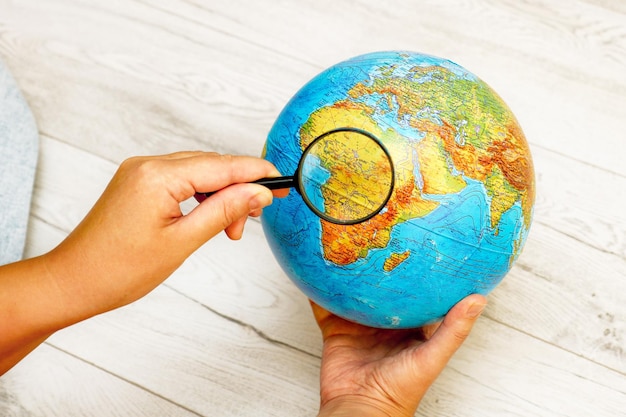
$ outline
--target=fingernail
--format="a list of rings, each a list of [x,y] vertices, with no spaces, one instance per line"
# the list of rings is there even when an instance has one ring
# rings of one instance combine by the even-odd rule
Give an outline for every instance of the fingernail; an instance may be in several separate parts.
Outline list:
[[[261,209],[271,204],[272,200],[272,194],[268,192],[269,193],[260,193],[255,195],[250,199],[249,204],[249,210],[252,211]]]
[[[477,318],[484,310],[486,306],[486,304],[480,303],[474,303],[468,308],[466,312],[466,316],[469,318]]]

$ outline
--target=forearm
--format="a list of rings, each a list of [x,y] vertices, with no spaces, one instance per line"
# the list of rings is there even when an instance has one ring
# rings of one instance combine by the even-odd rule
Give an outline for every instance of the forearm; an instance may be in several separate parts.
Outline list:
[[[4,373],[55,332],[83,320],[116,307],[111,300],[111,294],[105,290],[103,285],[96,285],[106,279],[106,273],[89,274],[90,261],[81,256],[80,251],[65,250],[63,243],[60,247],[44,255],[0,267],[0,375]]]
[[[55,282],[46,266],[46,260],[43,256],[7,265],[0,267],[0,336],[0,374],[4,373],[58,329],[64,327],[68,319],[64,313],[63,302],[59,298],[59,292]]]
[[[129,303],[147,292],[157,284],[146,278],[138,281],[149,285],[132,285],[124,281],[140,276],[149,267],[118,258],[114,262],[107,256],[105,250],[97,250],[81,241],[77,242],[74,236],[70,237],[58,247],[45,255],[0,267],[0,375],[4,373],[52,334],[59,330],[81,321]],[[169,274],[169,270],[157,278],[157,282]]]

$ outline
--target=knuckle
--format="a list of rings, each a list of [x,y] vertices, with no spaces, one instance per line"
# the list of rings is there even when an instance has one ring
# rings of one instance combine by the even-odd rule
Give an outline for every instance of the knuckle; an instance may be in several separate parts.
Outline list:
[[[227,200],[222,202],[219,206],[218,212],[219,218],[221,222],[221,228],[225,229],[235,222],[241,217],[240,213],[241,209],[240,205],[237,200]]]
[[[464,342],[469,335],[469,330],[462,328],[464,329],[455,329],[452,333],[455,340],[460,343]]]
[[[141,184],[145,185],[158,183],[161,179],[163,162],[158,160],[147,157],[132,157],[123,161],[118,169],[118,173],[127,181],[131,181],[137,184]]]

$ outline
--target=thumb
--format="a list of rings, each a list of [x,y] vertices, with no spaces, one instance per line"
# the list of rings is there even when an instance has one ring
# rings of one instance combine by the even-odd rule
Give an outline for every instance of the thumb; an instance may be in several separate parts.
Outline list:
[[[484,296],[477,294],[473,294],[460,301],[449,311],[441,324],[432,336],[429,341],[420,346],[421,353],[427,358],[431,375],[433,380],[438,376],[453,355],[463,343],[469,334],[474,324],[488,303]]]
[[[241,183],[243,184],[234,184],[221,190],[203,201],[185,217],[185,230],[187,234],[187,238],[195,242],[198,247],[222,231],[226,229],[229,235],[240,235],[243,228],[243,222],[251,212],[257,211],[271,204],[273,197],[272,193],[268,188],[255,184]],[[237,230],[230,230],[231,226],[236,226]]]

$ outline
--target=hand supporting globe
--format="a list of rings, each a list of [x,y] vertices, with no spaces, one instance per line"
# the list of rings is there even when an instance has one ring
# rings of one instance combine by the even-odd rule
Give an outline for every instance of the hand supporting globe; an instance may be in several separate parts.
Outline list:
[[[453,307],[442,322],[415,329],[399,330],[375,329],[347,321],[312,303],[312,308],[324,339],[320,379],[321,395],[320,416],[360,415],[377,416],[413,416],[421,400],[430,386],[468,335],[474,323],[486,305],[486,299],[478,294],[466,298]]]

